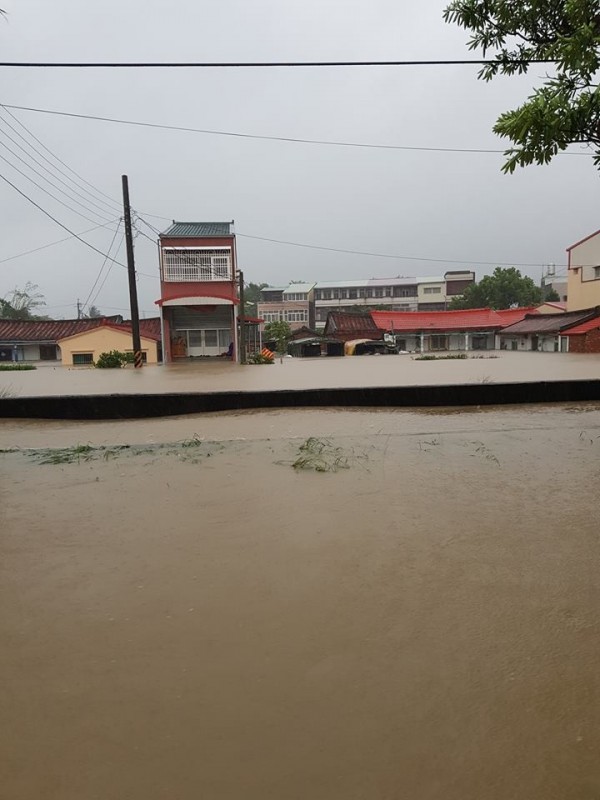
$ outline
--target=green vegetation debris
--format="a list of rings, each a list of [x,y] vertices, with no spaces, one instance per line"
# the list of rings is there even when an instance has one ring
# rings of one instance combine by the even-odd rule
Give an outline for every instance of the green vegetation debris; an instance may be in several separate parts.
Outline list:
[[[35,365],[22,363],[0,363],[0,371],[23,371],[36,370],[37,368]]]
[[[350,469],[353,462],[367,459],[364,453],[358,454],[351,450],[346,450],[340,447],[336,447],[330,440],[310,437],[299,446],[297,458],[290,465],[297,470],[306,470],[320,472],[337,472],[343,469]]]

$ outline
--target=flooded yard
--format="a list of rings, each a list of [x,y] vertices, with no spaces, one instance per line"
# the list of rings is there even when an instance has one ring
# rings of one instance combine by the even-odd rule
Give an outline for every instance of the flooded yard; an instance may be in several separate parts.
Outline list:
[[[491,351],[473,354],[466,360],[419,361],[408,355],[305,359],[286,358],[271,365],[239,365],[217,359],[163,366],[149,366],[142,369],[105,370],[40,365],[37,370],[24,372],[0,372],[0,390],[15,396],[86,394],[238,391],[340,387],[422,385],[441,385],[457,383],[491,383],[600,378],[600,354],[579,354]]]
[[[0,499],[2,683],[0,751],[3,796],[12,800],[197,800],[325,799],[330,800],[585,800],[600,797],[599,631],[598,626],[600,555],[597,491],[600,459],[600,405],[589,404],[467,411],[323,410],[237,413],[138,421],[78,422],[0,421]],[[298,375],[304,368],[399,370],[472,368],[473,363],[415,363],[388,357],[265,367],[265,375]],[[598,364],[532,353],[530,363]],[[224,365],[215,382],[247,369],[251,379],[263,370]],[[126,380],[152,380],[150,368],[141,376],[123,372]],[[155,373],[187,382],[180,369]],[[494,360],[473,365],[480,371],[506,362]],[[110,377],[97,372],[73,373],[94,379]]]

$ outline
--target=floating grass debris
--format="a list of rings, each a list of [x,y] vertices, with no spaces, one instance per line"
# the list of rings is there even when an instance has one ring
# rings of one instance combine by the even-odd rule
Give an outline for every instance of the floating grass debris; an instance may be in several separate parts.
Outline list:
[[[355,464],[366,461],[368,457],[365,452],[356,452],[353,448],[349,449],[334,445],[331,440],[314,437],[309,437],[299,446],[297,455],[291,466],[296,470],[305,470],[319,472],[335,472],[348,469]],[[277,462],[281,464],[290,462]]]
[[[22,363],[0,363],[0,371],[25,371],[36,370],[37,368],[35,365]]]

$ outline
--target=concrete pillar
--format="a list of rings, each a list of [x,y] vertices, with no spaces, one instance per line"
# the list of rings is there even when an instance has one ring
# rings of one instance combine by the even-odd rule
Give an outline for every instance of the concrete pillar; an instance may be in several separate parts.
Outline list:
[[[239,362],[238,323],[238,307],[236,303],[232,310],[234,346],[234,355],[231,361]]]
[[[422,354],[425,352],[424,345],[425,336],[423,332],[421,332],[420,335],[420,353]]]
[[[470,347],[470,342],[469,333],[467,332],[466,331],[464,335],[465,337],[465,351],[469,351]]]

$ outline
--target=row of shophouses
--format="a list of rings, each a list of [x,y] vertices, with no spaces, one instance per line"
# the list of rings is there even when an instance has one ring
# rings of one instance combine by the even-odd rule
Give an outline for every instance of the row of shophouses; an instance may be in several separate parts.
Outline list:
[[[400,278],[306,284],[301,283],[265,288],[256,319],[244,318],[245,339],[260,347],[259,328],[272,319],[286,319],[297,333],[309,338],[322,334],[344,342],[351,338],[393,339],[399,350],[409,352],[494,349],[587,352],[600,352],[600,230],[568,248],[568,301],[529,309],[446,311],[448,300],[459,295],[476,279],[470,271],[452,271],[433,278]],[[160,296],[157,300],[158,316],[142,321],[142,347],[146,363],[173,362],[198,357],[239,357],[239,279],[234,222],[174,222],[159,238]],[[87,365],[96,360],[100,352],[111,349],[131,350],[131,325],[120,318],[106,317],[97,319],[27,322],[0,320],[0,360],[59,361],[68,365]]]

